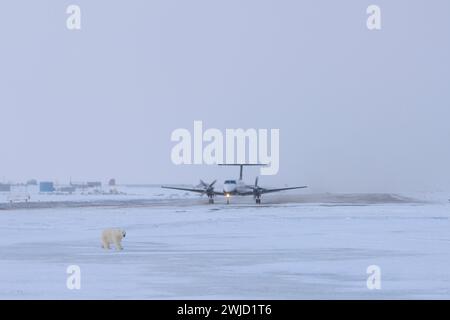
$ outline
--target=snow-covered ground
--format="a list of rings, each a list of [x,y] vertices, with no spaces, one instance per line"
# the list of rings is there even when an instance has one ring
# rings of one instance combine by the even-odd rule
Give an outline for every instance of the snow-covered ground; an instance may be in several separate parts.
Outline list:
[[[214,299],[219,298],[244,299],[336,299],[359,298],[365,299],[404,298],[422,299],[429,298],[450,299],[450,205],[445,195],[415,197],[418,201],[402,197],[364,196],[358,201],[357,195],[285,196],[288,201],[280,201],[281,197],[266,197],[263,206],[254,206],[251,198],[237,199],[229,206],[220,201],[214,205],[206,205],[197,197],[187,199],[189,205],[183,204],[184,193],[164,193],[169,198],[175,196],[173,205],[154,203],[141,206],[91,207],[0,210],[0,299],[7,299],[120,299]],[[119,226],[127,231],[123,251],[103,251],[100,246],[101,229]],[[69,290],[66,286],[67,275],[66,270],[69,265],[78,265],[81,269],[81,290]],[[367,269],[371,265],[378,265],[381,271],[381,290],[369,290],[366,285]],[[163,194],[159,189],[152,192]]]

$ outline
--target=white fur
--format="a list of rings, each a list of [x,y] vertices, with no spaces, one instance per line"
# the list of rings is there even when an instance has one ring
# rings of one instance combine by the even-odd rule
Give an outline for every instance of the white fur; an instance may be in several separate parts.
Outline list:
[[[122,250],[123,248],[121,244],[122,239],[125,237],[126,233],[124,230],[113,228],[108,228],[110,229],[105,229],[102,233],[101,240],[102,244],[102,248],[106,249],[110,249],[110,244],[113,243],[117,251],[118,250]]]

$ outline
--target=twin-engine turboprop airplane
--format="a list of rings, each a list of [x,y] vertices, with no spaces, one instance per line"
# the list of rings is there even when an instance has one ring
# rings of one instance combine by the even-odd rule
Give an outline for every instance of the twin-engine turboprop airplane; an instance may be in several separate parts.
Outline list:
[[[215,191],[214,186],[217,181],[216,179],[211,183],[206,183],[202,180],[200,180],[200,184],[193,188],[176,187],[168,186],[162,186],[162,188],[179,190],[199,193],[200,195],[208,195],[209,203],[213,205],[215,196],[225,196],[229,205],[231,196],[248,196],[253,195],[254,199],[257,204],[261,204],[261,196],[264,194],[277,192],[296,189],[306,188],[307,186],[292,187],[278,188],[272,189],[260,187],[258,184],[258,176],[256,179],[254,185],[248,185],[243,182],[243,166],[264,166],[264,164],[218,164],[221,166],[240,166],[240,174],[238,180],[224,180],[223,192]]]

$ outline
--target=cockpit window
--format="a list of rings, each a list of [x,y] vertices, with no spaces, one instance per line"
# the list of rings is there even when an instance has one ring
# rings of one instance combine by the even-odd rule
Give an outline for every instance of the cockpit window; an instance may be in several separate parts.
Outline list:
[[[228,184],[236,184],[236,181],[234,180],[227,180],[223,183]]]

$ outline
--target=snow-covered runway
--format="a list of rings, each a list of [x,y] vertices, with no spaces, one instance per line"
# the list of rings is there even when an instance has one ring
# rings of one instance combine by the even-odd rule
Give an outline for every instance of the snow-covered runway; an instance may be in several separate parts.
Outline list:
[[[397,298],[450,298],[450,205],[444,201],[383,203],[314,203],[310,202],[280,204],[273,200],[273,204],[258,207],[246,202],[228,206],[220,203],[212,206],[198,204],[190,206],[94,207],[0,210],[0,299],[113,299],[117,298],[130,299],[273,299],[328,298],[335,299],[358,298],[364,299]],[[123,251],[103,251],[100,246],[101,230],[110,227],[121,227],[127,231]],[[69,265],[78,265],[81,269],[81,290],[69,290],[66,286],[67,275],[66,270]],[[372,264],[381,268],[381,290],[369,290],[366,285],[367,269]]]

